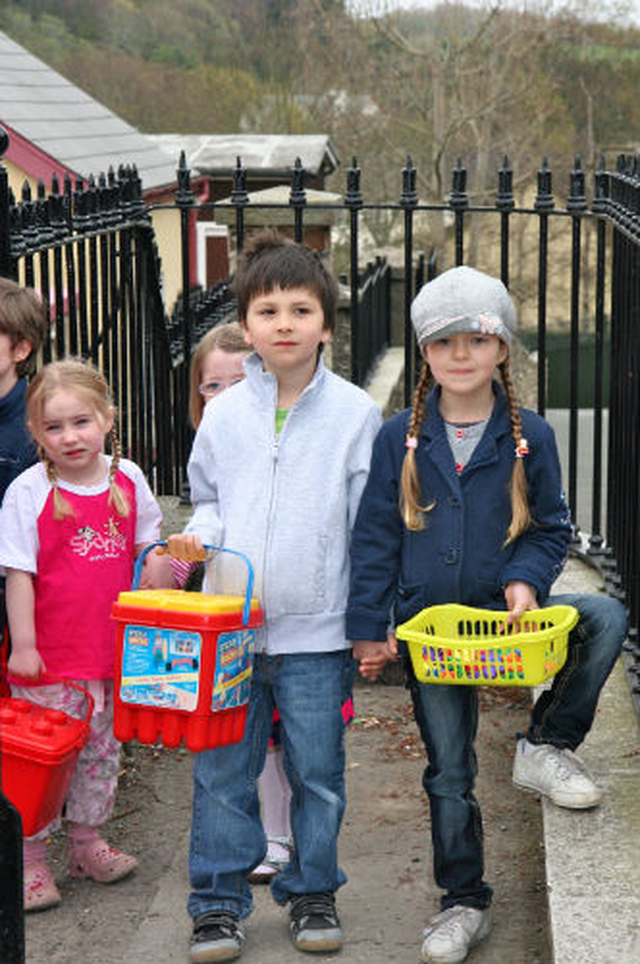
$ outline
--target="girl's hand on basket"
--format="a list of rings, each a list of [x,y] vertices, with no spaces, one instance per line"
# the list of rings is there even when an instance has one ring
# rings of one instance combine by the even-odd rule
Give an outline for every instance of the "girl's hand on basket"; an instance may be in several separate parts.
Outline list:
[[[28,680],[36,680],[46,673],[45,665],[37,649],[33,646],[26,647],[14,648],[8,660],[7,667],[8,672],[13,676]]]
[[[510,624],[517,623],[525,611],[539,609],[535,590],[531,585],[521,581],[514,581],[507,584],[504,591],[505,598],[509,614],[507,621]]]
[[[158,552],[165,551],[170,555],[176,558],[191,562],[204,561],[207,555],[206,551],[203,547],[200,537],[196,535],[190,535],[179,533],[168,536],[166,550],[157,550]]]
[[[397,645],[394,634],[389,634],[387,641],[383,642],[375,641],[355,641],[353,649],[354,658],[359,662],[359,671],[362,676],[371,681],[375,681],[388,661],[393,660],[397,657]]]

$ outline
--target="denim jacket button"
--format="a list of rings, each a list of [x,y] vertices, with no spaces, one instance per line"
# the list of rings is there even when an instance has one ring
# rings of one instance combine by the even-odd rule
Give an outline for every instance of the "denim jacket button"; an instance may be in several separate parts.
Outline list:
[[[448,500],[450,508],[460,508],[461,504],[461,500],[457,496],[453,495],[454,496],[449,496]]]
[[[451,565],[455,565],[458,560],[458,550],[451,548],[446,552],[445,560],[446,564]]]

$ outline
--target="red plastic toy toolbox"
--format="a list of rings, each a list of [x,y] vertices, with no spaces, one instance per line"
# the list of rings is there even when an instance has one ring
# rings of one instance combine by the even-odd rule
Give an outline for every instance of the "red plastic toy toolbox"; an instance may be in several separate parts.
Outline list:
[[[60,710],[38,706],[24,699],[7,697],[0,698],[0,749],[2,756],[1,778],[3,792],[21,814],[24,836],[31,836],[46,826],[61,812],[73,773],[78,754],[88,739],[90,719],[93,708],[93,698],[87,691],[70,681],[63,682],[80,690],[87,696],[87,712],[84,719],[75,719]]]
[[[156,543],[145,550],[136,563],[132,591],[120,593],[111,613],[118,624],[114,681],[114,731],[117,739],[125,742],[134,738],[145,744],[160,742],[170,748],[183,742],[191,750],[196,751],[241,741],[243,736],[250,685],[256,629],[263,620],[258,601],[252,598],[253,569],[248,557],[234,550],[211,546],[205,548],[228,552],[243,559],[249,569],[245,597],[188,592],[181,590],[137,590],[146,553],[163,543]]]

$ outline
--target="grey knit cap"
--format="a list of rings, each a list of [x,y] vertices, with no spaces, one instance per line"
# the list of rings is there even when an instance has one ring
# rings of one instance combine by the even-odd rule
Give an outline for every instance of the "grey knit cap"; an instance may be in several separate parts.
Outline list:
[[[458,333],[476,332],[496,335],[508,343],[516,327],[516,311],[507,289],[501,281],[467,266],[460,266],[448,270],[423,286],[411,304],[411,318],[420,348],[429,342]]]

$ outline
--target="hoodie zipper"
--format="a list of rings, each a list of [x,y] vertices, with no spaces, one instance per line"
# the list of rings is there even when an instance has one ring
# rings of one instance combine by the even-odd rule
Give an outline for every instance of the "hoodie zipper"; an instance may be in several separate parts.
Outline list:
[[[269,483],[270,487],[269,492],[268,507],[262,565],[262,586],[263,606],[267,609],[268,568],[267,563],[271,541],[273,537],[273,524],[275,513],[275,497],[279,450],[279,438],[275,433],[275,425],[274,423],[273,436],[271,470]],[[266,653],[268,646],[268,631],[266,621],[263,625],[264,650]]]

